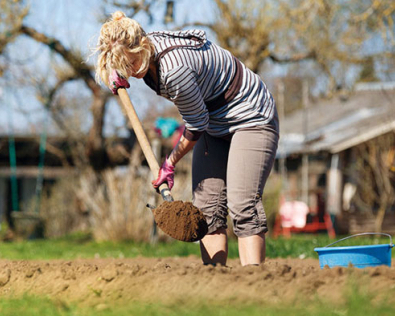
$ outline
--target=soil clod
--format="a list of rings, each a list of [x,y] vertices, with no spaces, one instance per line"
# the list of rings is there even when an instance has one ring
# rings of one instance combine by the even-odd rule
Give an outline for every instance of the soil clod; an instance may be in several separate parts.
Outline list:
[[[176,201],[171,202],[165,201],[158,207],[152,210],[158,227],[171,237],[178,240],[188,242],[194,242],[200,240],[207,234],[208,230],[207,223],[203,213],[190,202]]]

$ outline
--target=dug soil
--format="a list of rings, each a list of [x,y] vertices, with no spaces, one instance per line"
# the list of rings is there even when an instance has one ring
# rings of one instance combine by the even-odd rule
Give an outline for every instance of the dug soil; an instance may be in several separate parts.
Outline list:
[[[238,260],[230,260],[227,266],[204,266],[198,257],[188,257],[186,258],[167,258],[99,259],[64,261],[20,261],[0,260],[0,297],[18,297],[27,293],[35,295],[44,295],[57,300],[91,306],[99,306],[134,301],[153,303],[175,304],[181,302],[196,304],[200,302],[220,304],[269,304],[282,304],[317,299],[338,304],[343,302],[349,291],[357,289],[372,296],[378,300],[385,299],[390,303],[395,303],[395,268],[384,266],[364,269],[346,268],[320,269],[317,259],[268,259],[264,265],[257,267],[241,267]]]
[[[202,239],[206,234],[208,230],[207,224],[203,213],[190,202],[175,201],[171,202],[165,201],[158,207],[153,210],[156,223],[164,232],[173,238],[181,241],[192,242]]]

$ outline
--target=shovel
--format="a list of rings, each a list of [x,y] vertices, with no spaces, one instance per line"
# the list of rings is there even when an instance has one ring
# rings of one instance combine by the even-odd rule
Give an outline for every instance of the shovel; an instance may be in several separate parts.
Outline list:
[[[200,210],[192,205],[190,202],[174,201],[167,183],[162,183],[158,189],[164,201],[159,207],[155,208],[150,207],[153,213],[156,222],[158,226],[163,232],[176,239],[181,241],[192,242],[199,240],[204,237],[208,230],[207,224],[204,216]],[[119,88],[118,93],[124,111],[129,119],[150,169],[154,177],[158,175],[160,168],[138,116],[125,88]]]

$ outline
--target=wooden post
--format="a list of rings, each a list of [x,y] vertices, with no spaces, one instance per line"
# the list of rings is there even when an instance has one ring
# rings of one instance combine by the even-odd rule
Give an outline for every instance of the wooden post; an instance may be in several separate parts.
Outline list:
[[[335,215],[340,214],[341,210],[342,182],[342,176],[340,168],[340,156],[338,153],[332,155],[331,160],[331,164],[330,169],[327,176],[327,194],[326,209],[331,215]]]
[[[307,80],[303,80],[303,101],[304,113],[303,120],[304,134],[305,144],[304,148],[305,152],[303,153],[302,162],[302,200],[309,206],[309,173],[308,150],[308,145],[306,144],[308,132],[308,112],[309,102],[308,97],[309,89]]]
[[[287,175],[286,164],[286,158],[283,146],[280,143],[279,150],[280,157],[279,162],[279,169],[282,181],[282,187],[283,191],[287,191],[288,189]],[[284,83],[280,80],[278,83],[277,88],[278,92],[277,99],[277,104],[280,124],[284,121],[285,117],[284,87]]]

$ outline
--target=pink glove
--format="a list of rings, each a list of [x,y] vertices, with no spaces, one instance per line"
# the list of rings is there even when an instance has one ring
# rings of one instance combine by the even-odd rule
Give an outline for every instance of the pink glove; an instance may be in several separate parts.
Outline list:
[[[118,94],[117,91],[119,88],[129,88],[130,86],[130,85],[126,79],[118,75],[117,71],[115,70],[113,70],[111,74],[109,76],[109,80],[110,90],[111,90],[113,94],[117,95]]]
[[[162,165],[159,171],[158,177],[156,180],[152,181],[152,183],[155,189],[159,189],[157,188],[162,184],[166,182],[168,185],[170,190],[171,190],[174,184],[174,172],[175,166],[171,165],[168,161],[167,158]]]

